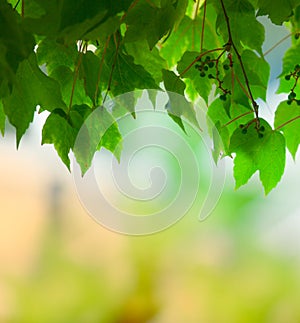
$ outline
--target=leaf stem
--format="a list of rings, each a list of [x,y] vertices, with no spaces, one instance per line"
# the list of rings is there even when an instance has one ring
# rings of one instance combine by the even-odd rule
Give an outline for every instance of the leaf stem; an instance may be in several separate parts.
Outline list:
[[[300,116],[297,116],[280,125],[278,127],[273,130],[276,131],[277,131],[290,123],[295,121],[299,119],[300,119]]]
[[[234,118],[222,126],[222,128],[223,128],[229,125],[239,119],[245,116],[253,113],[253,111],[249,111],[247,112],[246,112]]]
[[[82,41],[80,42],[79,51],[78,60],[75,68],[73,81],[71,93],[70,100],[67,112],[68,117],[69,116],[73,101],[74,94],[79,72],[80,65],[81,65],[84,48],[88,47],[87,46],[87,44]]]
[[[201,36],[200,51],[201,53],[203,49],[204,39],[205,23],[206,17],[207,1],[205,0],[204,3],[203,11],[204,9],[203,14],[202,25]]]
[[[110,40],[111,37],[109,35],[108,37],[105,44],[102,55],[99,67],[97,82],[95,92],[94,99],[94,103],[97,104],[97,100],[99,91],[99,87],[100,83],[102,70],[104,62],[105,57]]]
[[[244,78],[246,85],[254,111],[256,117],[258,129],[260,127],[259,126],[258,105],[254,99],[250,86],[247,74],[240,54],[234,42],[233,41],[230,24],[229,18],[223,0],[220,0],[220,1],[224,15],[227,27],[228,35],[228,42],[225,47],[232,47],[234,50],[238,59],[239,63],[241,67]]]
[[[102,104],[103,105],[106,100],[109,91],[111,86],[113,73],[116,65],[118,54],[120,46],[121,38],[120,40],[120,35],[121,34],[117,33],[114,35],[114,39],[115,37],[116,39],[116,34],[119,36],[117,40],[115,39],[116,46],[116,49],[112,65],[109,78],[107,89],[105,95],[103,99]]]
[[[264,58],[266,56],[278,46],[293,35],[295,33],[291,33],[287,35],[276,43],[264,53],[263,54]]]

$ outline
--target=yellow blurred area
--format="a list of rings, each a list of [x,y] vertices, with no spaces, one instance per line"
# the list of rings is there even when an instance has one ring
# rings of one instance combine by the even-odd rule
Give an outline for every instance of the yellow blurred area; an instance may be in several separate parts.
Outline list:
[[[299,301],[300,297],[299,258],[274,252],[260,244],[261,232],[257,228],[257,214],[251,213],[257,203],[269,203],[259,197],[261,192],[242,190],[235,193],[232,186],[227,188],[215,212],[203,222],[199,222],[196,214],[191,213],[169,229],[153,235],[141,237],[132,237],[118,234],[105,229],[90,218],[80,203],[70,174],[66,171],[52,152],[42,158],[37,152],[25,146],[18,152],[1,143],[0,193],[1,213],[0,240],[0,323],[45,323],[50,322],[75,323],[137,323],[141,322],[158,323],[242,323],[246,322],[295,323],[300,322]]]

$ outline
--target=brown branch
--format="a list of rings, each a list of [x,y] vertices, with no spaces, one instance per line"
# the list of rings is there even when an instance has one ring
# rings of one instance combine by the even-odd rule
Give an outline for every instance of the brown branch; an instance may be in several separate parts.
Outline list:
[[[105,57],[110,40],[110,36],[108,36],[108,37],[105,44],[102,55],[99,67],[97,82],[95,91],[94,100],[95,104],[97,101],[98,94],[99,92],[99,88],[101,77],[102,70],[104,62]]]
[[[280,125],[275,129],[273,130],[276,131],[277,131],[290,123],[297,120],[298,119],[300,119],[300,116],[296,116],[298,117],[295,117]]]
[[[120,40],[120,36],[117,32],[118,36],[118,37],[117,41],[115,38],[116,47],[116,49],[113,62],[112,65],[110,74],[108,83],[107,90],[103,99],[102,105],[105,102],[108,95],[109,90],[110,92],[110,88],[111,86],[113,73],[116,65],[118,54],[120,46],[121,38]],[[116,35],[114,35],[114,39],[115,37],[116,39]]]
[[[246,112],[236,117],[228,122],[221,127],[223,128],[229,125],[239,119],[245,116],[253,113],[253,111],[250,111]]]
[[[250,86],[247,74],[240,54],[234,42],[233,41],[230,24],[229,18],[223,0],[220,0],[220,1],[224,15],[227,27],[228,35],[228,42],[226,46],[230,49],[231,46],[234,50],[237,56],[239,63],[241,67],[244,78],[246,85],[254,111],[256,117],[258,129],[260,127],[259,126],[258,105],[254,99]]]
[[[25,0],[22,0],[21,7],[21,16],[24,17],[25,9]]]
[[[67,112],[67,114],[68,116],[72,107],[73,100],[75,89],[76,84],[77,82],[79,71],[80,66],[82,61],[83,52],[84,50],[87,46],[87,44],[82,41],[81,42],[79,48],[78,60],[75,68],[73,81],[71,93],[69,105]]]
[[[200,52],[202,52],[203,49],[204,39],[205,23],[206,17],[207,1],[205,0],[203,10],[204,10],[203,15],[202,23],[201,38],[200,48]]]
[[[264,58],[266,56],[278,46],[293,35],[295,33],[291,33],[289,34],[280,40],[274,45],[270,48],[264,53],[263,54]]]

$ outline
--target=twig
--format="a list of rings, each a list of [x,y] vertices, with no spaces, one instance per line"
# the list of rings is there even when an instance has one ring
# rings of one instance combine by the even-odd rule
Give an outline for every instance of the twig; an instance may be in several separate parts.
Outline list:
[[[236,117],[228,122],[221,127],[223,128],[229,125],[239,119],[245,116],[253,113],[253,111],[250,111],[246,112]]]
[[[103,66],[106,53],[110,40],[111,37],[109,35],[108,37],[105,44],[102,55],[99,67],[97,82],[95,91],[94,100],[95,104],[97,101],[97,99],[99,91],[99,87],[101,76]]]
[[[107,90],[103,99],[102,106],[106,100],[109,91],[111,86],[113,73],[116,65],[118,54],[120,46],[120,40],[121,42],[120,36],[118,33],[118,40],[114,41],[116,42],[116,49],[114,58],[113,63],[112,65],[110,74],[108,83]]]
[[[223,0],[220,0],[223,12],[225,17],[228,33],[228,40],[227,47],[232,47],[234,50],[236,54],[242,70],[246,85],[250,98],[257,121],[257,126],[259,129],[259,126],[258,105],[254,99],[250,86],[247,74],[240,54],[236,46],[233,41],[230,25],[229,17],[228,17],[226,9]]]
[[[300,119],[300,116],[296,116],[298,117],[295,117],[282,124],[277,127],[274,131],[277,131],[290,123],[298,119]]]
[[[73,100],[75,89],[76,84],[79,72],[80,65],[81,65],[84,48],[87,47],[87,44],[82,41],[81,42],[79,48],[79,52],[78,61],[75,68],[73,81],[71,93],[69,105],[67,112],[68,117],[70,112],[70,111],[72,107]]]
[[[201,39],[200,48],[200,52],[202,52],[203,48],[204,39],[205,23],[206,17],[207,1],[205,0],[203,10],[202,28],[201,33]]]
[[[289,34],[283,38],[274,45],[264,53],[263,54],[264,58],[266,56],[278,46],[293,35],[293,33],[291,33]]]

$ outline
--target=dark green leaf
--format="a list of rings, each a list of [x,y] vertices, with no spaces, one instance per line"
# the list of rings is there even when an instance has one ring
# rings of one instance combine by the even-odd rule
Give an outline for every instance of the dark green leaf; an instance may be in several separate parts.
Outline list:
[[[282,125],[291,120],[296,119],[289,123],[280,129],[283,131],[286,141],[287,147],[295,160],[296,155],[300,142],[300,108],[295,101],[290,105],[287,104],[287,100],[283,102],[281,102],[277,108],[275,116],[275,121],[274,125],[276,128]]]
[[[58,83],[54,80],[48,77],[41,71],[37,65],[35,56],[33,53],[28,60],[24,60],[19,66],[16,76],[16,80],[11,95],[3,100],[4,110],[11,124],[16,127],[17,137],[17,146],[19,143],[21,138],[32,121],[37,105],[40,105],[41,109],[51,111],[58,108],[65,109],[67,108],[62,100]]]
[[[280,180],[284,171],[285,163],[285,140],[282,134],[277,131],[273,131],[267,122],[260,118],[261,125],[264,126],[265,130],[262,138],[259,138],[257,130],[255,128],[255,123],[252,123],[248,128],[247,133],[243,133],[242,129],[238,128],[232,135],[230,145],[230,151],[236,154],[234,161],[234,175],[236,182],[236,188],[237,188],[247,183],[254,173],[258,170],[261,181],[267,194],[275,187]]]

